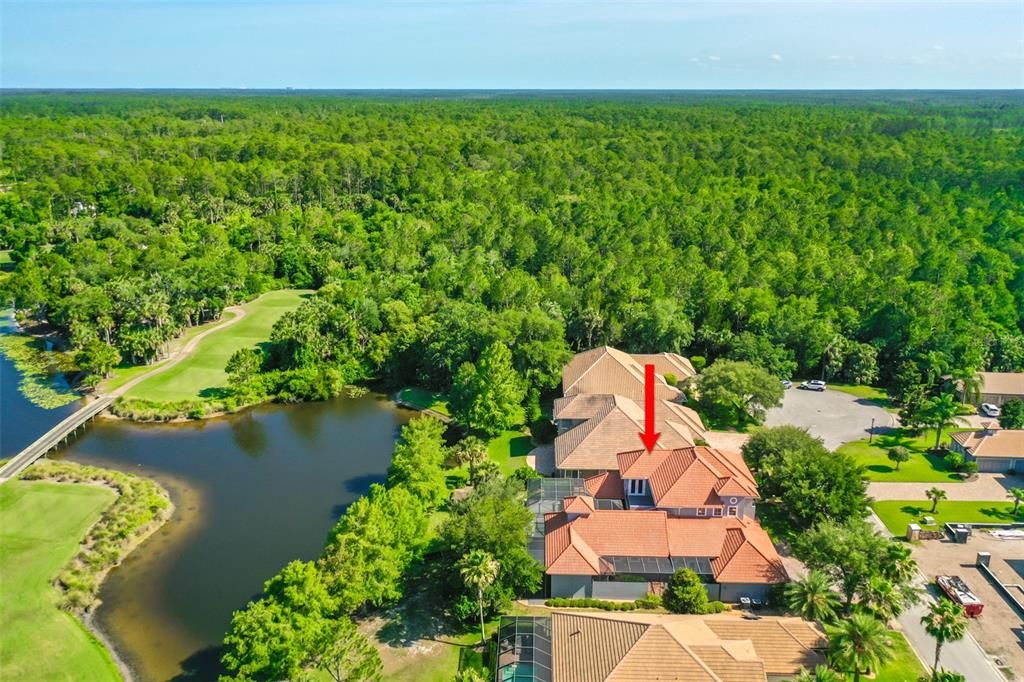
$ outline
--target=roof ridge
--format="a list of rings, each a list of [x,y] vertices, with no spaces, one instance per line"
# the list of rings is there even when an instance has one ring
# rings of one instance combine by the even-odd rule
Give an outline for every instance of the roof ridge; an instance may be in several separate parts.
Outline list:
[[[788,628],[786,623],[780,618],[777,622],[780,627],[786,632],[786,634],[802,648],[807,651],[812,651],[812,649],[806,645]]]
[[[610,346],[605,345],[584,351],[573,358],[574,359],[586,353],[599,350],[603,352],[597,354],[597,359],[588,366],[568,387],[563,387],[563,394],[566,388],[570,389],[581,381],[593,368],[602,357],[609,354]]]

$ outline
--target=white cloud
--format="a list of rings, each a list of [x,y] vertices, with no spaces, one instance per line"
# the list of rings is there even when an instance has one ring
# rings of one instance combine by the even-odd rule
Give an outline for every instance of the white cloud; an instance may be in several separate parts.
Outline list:
[[[782,62],[783,58],[781,54],[775,53],[769,56],[772,61],[778,62]]]
[[[711,55],[707,58],[711,61],[721,61],[720,57],[716,55]]]
[[[696,63],[700,61],[698,57],[690,57],[689,60],[691,62]]]

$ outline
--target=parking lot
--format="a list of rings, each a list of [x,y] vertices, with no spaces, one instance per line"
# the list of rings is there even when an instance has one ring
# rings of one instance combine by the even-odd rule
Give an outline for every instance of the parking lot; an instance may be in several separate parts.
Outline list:
[[[922,572],[931,585],[938,574],[958,574],[967,584],[974,594],[984,602],[984,611],[980,617],[970,620],[969,631],[990,656],[996,659],[1008,680],[1024,680],[1024,622],[976,565],[976,556],[979,551],[989,551],[993,557],[989,566],[1003,584],[1024,583],[1024,577],[1018,571],[1024,571],[1024,540],[1000,540],[983,531],[975,530],[967,544],[956,544],[948,541],[927,540],[914,547],[913,554]]]
[[[847,442],[868,438],[873,419],[877,432],[895,425],[894,416],[875,404],[843,392],[829,389],[822,392],[800,390],[795,386],[786,390],[782,406],[769,411],[765,423],[768,427],[788,424],[807,428],[811,434],[821,438],[829,449],[834,449]]]

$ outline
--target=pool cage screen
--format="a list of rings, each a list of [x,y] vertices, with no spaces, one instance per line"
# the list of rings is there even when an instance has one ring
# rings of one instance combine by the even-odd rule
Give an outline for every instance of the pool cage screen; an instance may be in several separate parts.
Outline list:
[[[505,616],[500,619],[497,649],[496,682],[552,682],[551,618],[547,617]]]

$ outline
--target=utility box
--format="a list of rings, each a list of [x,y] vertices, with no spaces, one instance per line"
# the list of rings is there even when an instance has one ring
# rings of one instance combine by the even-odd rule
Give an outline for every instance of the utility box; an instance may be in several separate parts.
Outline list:
[[[921,527],[915,523],[911,523],[907,525],[906,540],[913,542],[918,542],[920,539],[921,531]]]
[[[990,565],[991,554],[988,552],[977,552],[976,564],[980,566],[986,566],[986,567]]]
[[[958,525],[953,528],[954,536],[954,541],[959,544],[967,544],[970,533],[970,529],[966,526]]]

